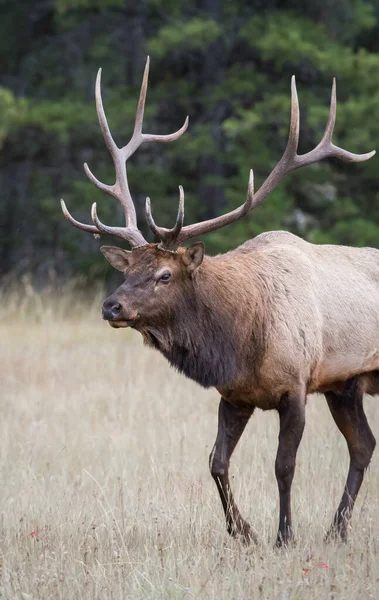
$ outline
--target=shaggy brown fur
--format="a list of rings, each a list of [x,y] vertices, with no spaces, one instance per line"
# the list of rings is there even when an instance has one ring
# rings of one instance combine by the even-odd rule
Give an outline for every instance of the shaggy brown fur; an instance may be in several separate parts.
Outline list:
[[[333,418],[347,440],[351,461],[347,484],[332,527],[344,538],[352,508],[375,444],[362,407],[362,393],[378,391],[379,353],[378,347],[379,321],[377,314],[379,299],[379,251],[311,245],[288,233],[278,232],[264,234],[229,253],[212,258],[204,256],[204,245],[199,241],[184,251],[182,243],[236,221],[259,206],[284,177],[293,170],[332,157],[351,162],[362,162],[373,156],[375,151],[358,155],[333,145],[332,138],[336,115],[336,85],[333,81],[329,116],[323,137],[314,149],[302,155],[298,155],[300,116],[295,77],[291,82],[291,115],[288,142],[281,158],[258,190],[254,192],[254,178],[251,170],[246,200],[243,205],[215,218],[184,226],[184,190],[179,187],[179,206],[176,222],[172,230],[157,226],[152,216],[150,199],[146,200],[145,215],[150,229],[160,241],[158,245],[148,244],[137,226],[137,216],[129,187],[125,163],[144,142],[171,142],[179,138],[188,127],[188,116],[181,129],[170,135],[143,134],[142,128],[149,70],[148,57],[143,77],[132,138],[120,149],[113,140],[102,105],[100,69],[96,82],[96,103],[101,130],[115,166],[116,180],[112,187],[100,182],[85,165],[86,174],[97,187],[119,200],[125,213],[125,227],[109,227],[99,220],[95,203],[91,211],[93,226],[79,222],[69,213],[63,199],[61,203],[64,215],[75,227],[96,234],[107,233],[128,241],[134,252],[103,246],[102,251],[111,264],[125,273],[125,283],[103,303],[103,316],[114,327],[131,326],[140,331],[146,343],[159,350],[175,368],[205,387],[216,386],[221,394],[218,435],[210,459],[210,468],[219,491],[229,532],[248,540],[255,537],[253,530],[241,517],[230,490],[228,471],[230,457],[255,407],[278,410],[280,422],[279,445],[275,466],[280,498],[278,544],[286,543],[292,535],[290,495],[297,449],[304,429],[306,394],[315,391],[325,391]]]
[[[102,251],[110,262],[125,273],[125,282],[104,304],[105,319],[110,306],[119,306],[117,317],[109,320],[113,326],[131,325],[142,334],[146,343],[161,351],[173,366],[205,387],[216,386],[228,407],[228,418],[225,423],[222,415],[226,409],[220,410],[219,451],[216,445],[211,457],[211,468],[222,497],[230,532],[252,538],[255,534],[240,515],[231,495],[227,475],[230,454],[238,440],[235,431],[242,431],[238,423],[250,416],[255,408],[278,410],[281,420],[282,441],[278,453],[276,468],[281,499],[281,514],[278,543],[287,542],[291,535],[289,498],[296,452],[303,431],[306,394],[314,392],[327,392],[327,398],[341,398],[339,412],[352,405],[362,416],[340,427],[346,438],[352,458],[353,482],[345,493],[333,524],[344,538],[347,524],[359,487],[356,483],[369,463],[375,443],[360,404],[363,392],[379,393],[379,251],[369,248],[359,249],[346,247],[313,245],[287,232],[272,232],[263,234],[228,253],[213,257],[203,256],[203,246],[198,243],[185,250],[180,247],[177,254],[165,252],[152,244],[130,252],[105,246]],[[332,413],[338,425],[338,408],[333,407]],[[160,278],[168,272],[170,276],[167,283]],[[222,461],[221,473],[213,471]],[[227,439],[235,440],[230,450]]]

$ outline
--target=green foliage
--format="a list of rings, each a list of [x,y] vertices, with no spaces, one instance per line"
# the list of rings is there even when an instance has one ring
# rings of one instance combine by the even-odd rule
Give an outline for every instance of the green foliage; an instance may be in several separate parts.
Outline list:
[[[122,7],[124,4],[124,0],[55,0],[56,10],[60,13],[66,13],[71,10],[97,9],[104,10],[108,8],[117,7]]]
[[[13,127],[14,128],[20,126],[24,119],[27,103],[22,99],[17,99],[12,92],[12,91],[6,88],[0,87],[0,149]]]
[[[159,29],[157,36],[149,41],[147,45],[149,52],[160,58],[168,55],[172,52],[177,53],[190,50],[199,51],[206,50],[209,44],[221,35],[222,29],[220,25],[211,19],[196,17],[186,22],[178,21],[171,25],[163,26]]]
[[[63,144],[67,144],[70,140],[73,130],[79,127],[92,124],[93,119],[89,117],[88,107],[84,104],[77,102],[72,102],[66,98],[59,102],[43,101],[30,103],[28,109],[25,113],[24,122],[29,126],[48,132],[52,132],[56,137],[57,141]]]
[[[32,3],[23,0],[5,4],[1,23],[0,56],[4,67],[0,81],[0,173],[2,194],[0,204],[0,274],[31,270],[42,279],[52,268],[61,276],[84,273],[92,279],[111,273],[97,250],[99,242],[72,227],[62,218],[58,200],[62,195],[76,217],[90,223],[90,205],[97,200],[100,219],[110,224],[123,224],[123,212],[114,199],[103,195],[85,178],[82,166],[87,161],[97,178],[107,183],[114,182],[114,169],[99,129],[94,103],[94,83],[98,67],[102,67],[103,99],[110,126],[118,146],[126,144],[131,134],[145,59],[149,52],[152,58],[144,127],[145,132],[166,133],[179,129],[187,114],[191,117],[188,133],[172,145],[144,145],[128,165],[129,180],[143,234],[151,239],[142,214],[146,195],[151,196],[156,222],[170,227],[176,216],[179,183],[185,187],[186,223],[209,218],[236,207],[244,201],[250,169],[254,168],[256,189],[262,183],[283,153],[288,132],[290,105],[290,76],[296,74],[301,110],[300,152],[307,152],[320,140],[326,123],[332,76],[337,78],[338,107],[334,141],[353,152],[366,152],[376,147],[379,137],[379,5],[377,0],[312,0],[263,3],[259,0],[246,3],[241,0],[185,2],[181,0],[38,0]],[[359,165],[345,165],[335,161],[314,165],[290,175],[252,215],[224,230],[210,233],[205,240],[209,252],[225,251],[266,230],[286,228],[314,242],[379,246],[379,186],[377,158]]]

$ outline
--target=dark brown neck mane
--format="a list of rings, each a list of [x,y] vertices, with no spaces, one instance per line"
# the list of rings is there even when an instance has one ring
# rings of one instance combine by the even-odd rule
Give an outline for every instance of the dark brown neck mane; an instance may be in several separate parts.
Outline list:
[[[195,276],[191,289],[183,295],[170,322],[163,325],[148,326],[141,331],[147,344],[159,350],[177,370],[206,388],[214,386],[219,387],[231,384],[243,370],[244,363],[252,353],[255,337],[254,330],[254,315],[256,304],[247,290],[242,287],[242,278],[237,264],[229,260],[222,260],[228,256],[213,258],[207,256]],[[241,322],[244,323],[244,330],[241,334]]]

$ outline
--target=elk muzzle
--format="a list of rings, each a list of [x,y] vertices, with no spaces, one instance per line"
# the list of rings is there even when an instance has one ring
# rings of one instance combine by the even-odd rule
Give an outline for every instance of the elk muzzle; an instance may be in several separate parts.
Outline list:
[[[138,319],[138,314],[134,311],[129,310],[129,311],[125,309],[115,296],[109,296],[104,302],[102,308],[102,313],[103,319],[108,321],[111,326],[115,328],[132,327]]]

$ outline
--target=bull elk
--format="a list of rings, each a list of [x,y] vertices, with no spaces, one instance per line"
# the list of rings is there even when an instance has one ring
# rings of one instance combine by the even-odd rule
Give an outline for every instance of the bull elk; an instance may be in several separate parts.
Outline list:
[[[147,58],[131,141],[120,149],[113,140],[104,111],[101,94],[101,69],[97,76],[95,97],[100,127],[116,171],[116,181],[112,186],[100,182],[85,163],[84,168],[89,179],[99,188],[119,201],[125,212],[126,227],[110,227],[100,222],[95,202],[92,207],[92,225],[74,220],[61,200],[63,214],[75,227],[94,234],[109,234],[130,242],[131,251],[111,246],[100,247],[103,255],[115,268],[124,273],[125,281],[102,305],[103,318],[114,328],[131,327],[140,332],[146,344],[160,351],[176,369],[205,387],[215,386],[220,394],[217,437],[209,459],[210,469],[221,499],[228,532],[246,541],[257,540],[254,530],[242,517],[233,497],[228,476],[230,458],[255,408],[278,411],[280,422],[279,440],[275,467],[280,499],[280,512],[277,545],[287,544],[292,537],[291,490],[297,450],[304,430],[306,395],[316,392],[325,394],[333,419],[346,440],[350,456],[350,466],[343,494],[329,532],[345,540],[352,509],[375,446],[375,439],[366,418],[362,402],[364,393],[379,393],[379,251],[374,249],[311,244],[288,232],[280,231],[264,233],[225,254],[214,256],[205,255],[203,242],[198,241],[184,249],[183,242],[237,221],[261,204],[283,177],[294,170],[329,157],[354,162],[366,161],[376,153],[354,154],[334,145],[332,139],[336,113],[336,87],[333,81],[329,117],[322,140],[314,149],[303,155],[297,154],[299,131],[299,109],[295,78],[291,84],[291,117],[288,141],[283,156],[259,189],[255,192],[251,170],[245,204],[224,215],[202,222],[184,226],[184,194],[181,186],[177,220],[172,230],[158,226],[153,219],[150,200],[146,200],[146,223],[160,242],[148,244],[137,226],[136,213],[127,179],[126,162],[144,142],[168,143],[178,139],[188,127],[188,116],[181,129],[169,135],[143,134],[142,127],[150,64]]]

